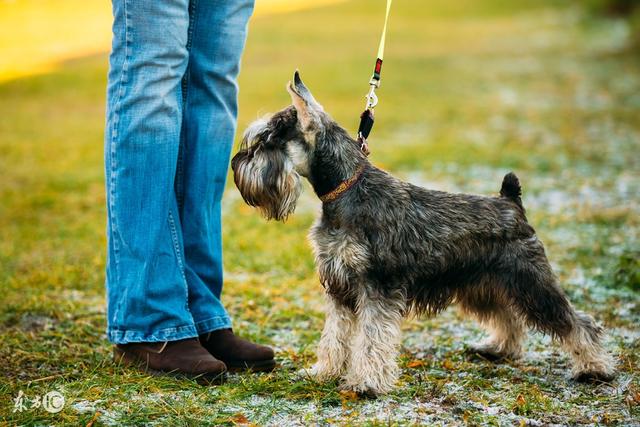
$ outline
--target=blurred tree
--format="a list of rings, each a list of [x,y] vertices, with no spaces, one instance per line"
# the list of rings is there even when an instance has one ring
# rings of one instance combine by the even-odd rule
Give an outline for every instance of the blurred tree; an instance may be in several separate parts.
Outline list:
[[[640,2],[637,0],[585,0],[585,3],[590,10],[599,13],[603,13],[616,16],[629,16],[640,6]]]
[[[633,48],[640,49],[640,0],[583,0],[582,2],[592,14],[619,17],[627,21],[630,29],[630,43]]]

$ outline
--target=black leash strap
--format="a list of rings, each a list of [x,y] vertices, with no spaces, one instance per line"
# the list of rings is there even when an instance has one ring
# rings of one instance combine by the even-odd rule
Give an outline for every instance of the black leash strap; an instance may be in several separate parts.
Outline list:
[[[367,102],[365,109],[360,116],[360,122],[357,135],[357,139],[360,145],[361,150],[368,156],[370,152],[368,148],[367,139],[373,127],[375,118],[374,117],[374,107],[378,104],[378,99],[375,91],[380,85],[380,76],[382,64],[382,59],[378,58],[375,66],[373,75],[370,81],[370,90],[366,96]]]

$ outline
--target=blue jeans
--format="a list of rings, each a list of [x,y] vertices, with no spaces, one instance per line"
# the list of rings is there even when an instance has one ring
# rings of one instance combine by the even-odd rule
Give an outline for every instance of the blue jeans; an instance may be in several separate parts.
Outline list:
[[[230,327],[231,321],[220,300],[223,280],[221,231],[221,202],[236,125],[237,111],[237,75],[254,0],[113,0],[113,41],[108,79],[105,160],[108,222],[107,227],[108,249],[106,273],[108,337],[113,343],[168,341],[192,337],[214,330]]]

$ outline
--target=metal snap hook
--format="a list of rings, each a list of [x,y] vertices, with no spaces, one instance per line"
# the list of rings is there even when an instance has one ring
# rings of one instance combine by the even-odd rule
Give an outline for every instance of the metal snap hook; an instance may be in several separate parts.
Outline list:
[[[371,109],[375,107],[376,106],[378,102],[378,98],[375,92],[376,87],[372,84],[369,91],[365,97],[367,99],[366,108],[367,109]]]

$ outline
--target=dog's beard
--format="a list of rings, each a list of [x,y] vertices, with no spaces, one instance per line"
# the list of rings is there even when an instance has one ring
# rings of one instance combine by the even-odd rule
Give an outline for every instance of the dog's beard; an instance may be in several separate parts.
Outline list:
[[[301,178],[295,170],[292,161],[281,151],[265,149],[260,146],[255,146],[239,152],[232,159],[232,168],[234,172],[234,181],[246,203],[259,209],[262,215],[267,219],[285,220],[294,210],[302,189]]]

